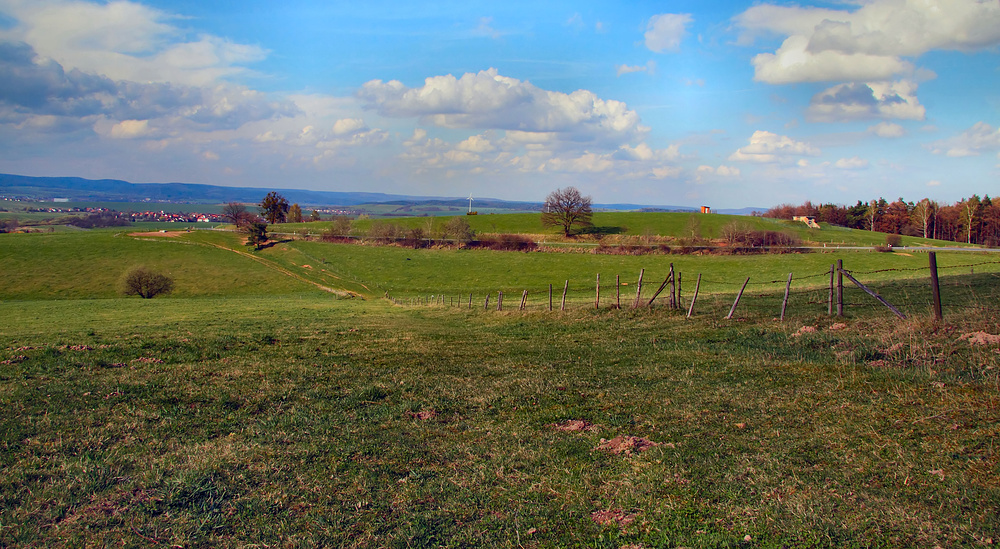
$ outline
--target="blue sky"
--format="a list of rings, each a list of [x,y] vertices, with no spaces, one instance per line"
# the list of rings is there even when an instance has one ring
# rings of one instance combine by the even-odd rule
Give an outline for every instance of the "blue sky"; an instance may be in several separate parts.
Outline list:
[[[956,201],[973,193],[997,195],[1000,161],[1000,3],[996,0],[869,0],[805,3],[769,2],[449,2],[191,1],[0,0],[0,171],[20,174],[340,191],[369,191],[437,196],[477,196],[539,201],[556,188],[573,185],[600,202],[755,208],[804,201],[846,203],[880,197]]]

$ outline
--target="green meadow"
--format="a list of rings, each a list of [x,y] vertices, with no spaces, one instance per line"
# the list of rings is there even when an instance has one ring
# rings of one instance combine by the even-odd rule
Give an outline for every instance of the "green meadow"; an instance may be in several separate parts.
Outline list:
[[[531,253],[341,244],[286,237],[259,251],[248,251],[238,233],[204,230],[146,237],[120,228],[0,236],[0,525],[0,547],[265,547],[981,547],[1000,542],[1000,355],[997,342],[1000,257],[988,253],[938,251],[945,319],[932,321],[926,253],[832,250],[776,255],[600,255],[588,249]],[[689,226],[689,215],[607,213],[594,218],[606,234],[675,235]],[[845,318],[827,316],[830,265],[836,261],[908,315],[903,321],[858,288],[847,286]],[[122,274],[138,264],[169,275],[174,292],[148,300],[120,296]],[[649,307],[631,308],[642,271],[644,306],[672,265],[682,275],[681,310],[671,309],[663,294]],[[538,217],[469,215],[477,231],[552,234],[532,225]],[[808,231],[823,233],[813,242],[884,243],[864,231]],[[777,320],[789,272],[794,276],[785,321]],[[752,279],[733,319],[724,319],[746,277]],[[703,279],[692,317],[684,318],[699,274]],[[567,310],[558,310],[565,281],[570,283]],[[718,230],[714,220],[700,222],[705,237]],[[598,273],[602,301],[595,307]]]

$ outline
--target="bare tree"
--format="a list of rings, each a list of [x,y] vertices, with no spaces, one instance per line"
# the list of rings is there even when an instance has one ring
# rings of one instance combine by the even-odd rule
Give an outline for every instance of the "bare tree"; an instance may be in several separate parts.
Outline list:
[[[591,218],[593,214],[591,208],[592,200],[590,196],[582,196],[576,188],[571,186],[551,192],[547,197],[544,206],[541,221],[544,226],[557,226],[562,228],[565,236],[570,236],[575,228],[581,229],[592,226]]]
[[[238,228],[243,229],[247,225],[255,220],[256,215],[248,211],[244,204],[236,202],[228,202],[223,208],[221,216]]]
[[[915,204],[911,214],[917,223],[919,223],[922,227],[921,237],[928,238],[928,232],[930,224],[930,221],[934,213],[934,207],[929,199],[925,198]]]

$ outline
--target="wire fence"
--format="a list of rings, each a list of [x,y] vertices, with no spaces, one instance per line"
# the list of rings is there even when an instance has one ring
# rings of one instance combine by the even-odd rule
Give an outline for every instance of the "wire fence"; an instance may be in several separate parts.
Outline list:
[[[750,319],[755,318],[779,318],[785,310],[790,315],[837,315],[837,270],[832,265],[830,270],[756,281],[752,275],[733,280],[701,275],[646,273],[630,279],[617,275],[596,275],[589,280],[569,280],[526,288],[508,288],[489,291],[441,292],[398,298],[387,295],[396,305],[462,308],[468,310],[493,311],[555,312],[576,309],[640,309],[675,310],[694,317]],[[841,271],[857,281],[861,287],[844,280],[841,292],[841,308],[845,316],[893,314],[883,302],[898,309],[904,316],[930,315],[934,304],[930,265],[922,267],[907,267],[866,270],[852,270],[844,266]],[[986,260],[937,267],[943,312],[950,315],[968,312],[1000,314],[1000,260]],[[890,273],[900,273],[899,277],[885,276]]]

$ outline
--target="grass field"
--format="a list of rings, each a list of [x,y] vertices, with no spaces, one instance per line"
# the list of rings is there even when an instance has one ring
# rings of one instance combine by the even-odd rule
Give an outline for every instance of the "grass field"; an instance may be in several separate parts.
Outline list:
[[[947,315],[943,324],[929,321],[925,255],[844,252],[744,257],[511,253],[340,245],[294,240],[248,254],[238,235],[201,230],[172,237],[132,237],[118,230],[0,236],[0,406],[0,547],[158,546],[407,547],[983,547],[1000,540],[1000,426],[1000,353],[985,335],[961,338],[975,332],[997,333],[998,265],[979,255],[940,252]],[[671,262],[684,274],[685,301],[695,275],[704,274],[704,304],[690,321],[669,309],[592,309],[594,275],[628,277],[631,291],[640,268],[657,287]],[[857,290],[851,290],[847,319],[830,319],[820,298],[828,278],[803,279],[786,322],[773,321],[788,272],[823,273],[836,258],[911,315],[901,322]],[[176,278],[175,293],[150,300],[118,298],[115,284],[130,264],[146,264]],[[529,288],[536,299],[528,310],[483,311],[481,297],[501,289],[513,296]],[[539,297],[568,278],[580,286],[569,311],[549,313]],[[441,293],[476,296],[477,307],[392,305],[385,293],[407,303]],[[738,321],[722,319],[744,277],[783,283],[757,286],[742,303]]]

